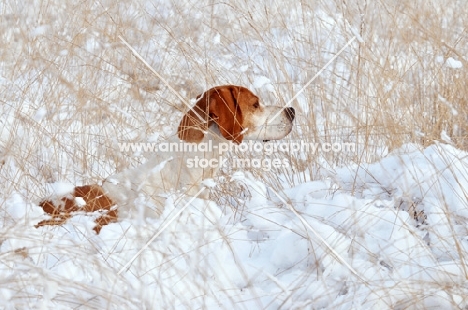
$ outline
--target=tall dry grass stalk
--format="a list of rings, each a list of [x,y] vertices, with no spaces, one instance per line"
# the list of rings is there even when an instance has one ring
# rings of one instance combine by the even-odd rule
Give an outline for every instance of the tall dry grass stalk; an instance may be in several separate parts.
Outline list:
[[[187,101],[213,85],[233,83],[252,88],[266,104],[286,104],[352,37],[359,36],[291,105],[296,108],[295,128],[288,139],[315,143],[356,142],[356,152],[278,153],[271,157],[288,158],[292,166],[268,171],[251,168],[244,169],[277,192],[307,181],[333,177],[337,167],[376,161],[407,142],[426,146],[441,139],[462,149],[467,147],[467,48],[468,6],[462,1],[415,0],[391,1],[348,0],[324,1],[190,1],[93,1],[32,0],[0,2],[0,183],[5,184],[0,191],[0,211],[8,198],[18,193],[28,202],[36,202],[45,195],[45,184],[61,181],[77,184],[98,182],[115,172],[145,162],[147,154],[119,153],[118,142],[155,142],[172,135],[183,112],[187,109],[118,39],[122,35]],[[222,208],[235,207],[241,212],[253,189],[229,180],[233,171],[227,168],[222,171],[220,186],[211,196]],[[418,203],[410,200],[403,202],[408,209]],[[417,291],[409,304],[414,305],[420,296]],[[254,154],[233,154],[239,157],[253,157]],[[170,268],[181,268],[170,261]]]

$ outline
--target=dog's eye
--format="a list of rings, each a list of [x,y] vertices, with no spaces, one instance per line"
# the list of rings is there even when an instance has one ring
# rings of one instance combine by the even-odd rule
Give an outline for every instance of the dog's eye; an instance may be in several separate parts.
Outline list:
[[[260,107],[260,106],[258,102],[257,102],[252,106],[256,109]]]

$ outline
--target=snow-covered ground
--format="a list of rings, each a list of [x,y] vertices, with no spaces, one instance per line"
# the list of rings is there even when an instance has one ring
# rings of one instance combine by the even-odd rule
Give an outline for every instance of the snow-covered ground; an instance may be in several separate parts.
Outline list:
[[[408,309],[468,309],[468,224],[468,158],[455,136],[463,124],[440,130],[441,141],[431,140],[425,126],[411,128],[405,121],[417,123],[425,102],[400,110],[393,101],[417,84],[417,75],[381,75],[380,67],[397,73],[418,67],[416,55],[402,47],[394,56],[385,58],[380,51],[395,52],[382,43],[403,44],[392,31],[387,33],[372,17],[364,24],[377,30],[364,33],[358,22],[362,6],[285,1],[280,3],[234,1],[227,3],[188,1],[85,1],[74,4],[39,0],[28,3],[0,3],[0,101],[0,183],[0,305],[1,309]],[[121,35],[188,101],[209,86],[231,83],[250,87],[268,104],[285,104],[348,42],[359,33],[359,37],[292,103],[297,112],[296,125],[288,140],[324,143],[355,142],[356,152],[280,152],[272,155],[290,161],[291,167],[270,170],[225,168],[211,186],[211,200],[191,199],[180,191],[168,193],[167,205],[160,219],[124,218],[103,228],[99,236],[92,231],[94,215],[78,214],[62,226],[34,228],[46,216],[36,204],[54,188],[98,182],[114,172],[141,163],[151,154],[119,152],[118,142],[158,142],[172,134],[186,106],[119,41]],[[453,55],[443,55],[425,40],[425,69],[440,67],[437,83],[456,85],[465,63]],[[445,91],[434,96],[448,109],[452,121],[462,112]],[[457,12],[433,5],[431,9],[444,15],[443,27],[458,32],[448,16]],[[250,158],[259,154],[231,154]],[[402,127],[389,126],[391,118]],[[429,90],[435,81],[422,85]],[[361,79],[355,81],[356,66]]]
[[[4,308],[22,307],[71,308],[81,306],[87,308],[185,308],[286,309],[324,308],[335,309],[366,308],[370,309],[419,307],[444,309],[465,307],[467,295],[465,261],[468,245],[466,190],[468,186],[468,155],[447,145],[437,144],[422,150],[413,145],[407,145],[374,164],[343,168],[336,171],[338,184],[330,179],[307,182],[276,192],[247,173],[237,171],[229,182],[250,192],[241,209],[227,208],[212,201],[196,199],[152,243],[146,244],[158,231],[186,202],[175,204],[170,200],[161,219],[142,222],[125,218],[104,228],[99,236],[94,234],[92,216],[78,215],[61,227],[33,227],[43,216],[41,209],[16,193],[2,201],[2,271],[4,282],[0,289]]]

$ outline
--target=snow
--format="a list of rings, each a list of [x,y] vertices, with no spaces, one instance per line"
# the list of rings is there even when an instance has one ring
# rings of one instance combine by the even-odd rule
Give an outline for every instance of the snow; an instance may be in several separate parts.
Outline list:
[[[43,302],[51,307],[62,303],[61,299],[72,292],[76,296],[68,300],[84,300],[96,294],[105,294],[94,303],[104,305],[113,300],[126,297],[125,305],[136,310],[142,302],[150,307],[172,304],[177,308],[229,305],[245,308],[270,305],[274,309],[282,304],[298,308],[312,300],[315,306],[335,308],[346,304],[346,296],[355,296],[364,309],[403,302],[419,289],[430,288],[432,294],[425,297],[424,305],[450,307],[456,299],[461,306],[466,303],[458,297],[437,289],[439,284],[462,286],[465,280],[463,260],[468,249],[468,231],[460,220],[468,216],[466,200],[468,154],[445,144],[435,144],[424,149],[411,145],[406,145],[380,161],[364,167],[343,168],[338,172],[339,182],[312,181],[285,189],[282,195],[293,205],[300,216],[325,240],[326,244],[277,198],[268,195],[268,187],[245,172],[235,172],[229,182],[240,183],[251,192],[240,217],[235,209],[223,208],[212,201],[196,199],[151,243],[146,247],[130,266],[118,276],[116,271],[131,259],[166,221],[173,219],[174,213],[186,203],[168,205],[161,220],[146,220],[146,225],[137,225],[136,220],[125,219],[105,227],[99,236],[93,233],[90,220],[75,219],[60,227],[43,227],[36,229],[28,223],[15,223],[22,229],[10,230],[12,224],[4,218],[3,232],[4,240],[0,248],[6,264],[28,273],[29,281],[20,280],[21,274],[3,269],[24,290],[36,290],[44,296]],[[19,219],[31,208],[38,214],[38,209],[13,195],[5,204],[13,219]],[[412,213],[400,208],[401,202],[412,200],[427,217],[419,227]],[[17,291],[4,289],[0,292],[7,300],[18,299]],[[347,189],[353,184],[360,194],[352,195]],[[62,288],[63,284],[69,281],[75,284]],[[75,289],[80,286],[87,287],[80,293]]]
[[[448,68],[457,69],[459,69],[463,67],[463,66],[462,62],[455,59],[451,57],[450,57],[446,59],[445,64]]]
[[[73,192],[75,185],[70,183],[62,182],[55,182],[53,183],[48,183],[47,186],[47,191],[49,195],[58,196],[65,196]]]
[[[34,38],[35,37],[40,36],[46,34],[49,30],[50,32],[50,26],[48,25],[42,25],[38,27],[37,27],[30,31],[30,36]]]
[[[213,44],[220,44],[221,40],[221,36],[218,32],[213,39]]]
[[[264,86],[266,84],[271,84],[271,80],[265,76],[256,76],[253,83],[254,88],[260,88]]]
[[[381,150],[372,161],[330,160],[318,151],[316,162],[309,164],[310,154],[268,154],[304,162],[305,168],[295,167],[263,174],[253,169],[224,170],[220,177],[203,180],[198,185],[212,194],[210,199],[187,197],[181,192],[168,192],[164,212],[160,218],[145,218],[143,209],[150,204],[143,194],[136,199],[140,210],[104,227],[98,236],[93,230],[97,214],[78,213],[61,226],[33,226],[47,217],[37,203],[43,198],[70,195],[75,185],[96,183],[112,174],[146,161],[143,152],[127,155],[115,151],[118,142],[157,142],[172,135],[185,107],[121,46],[117,36],[125,37],[183,96],[192,98],[214,84],[232,83],[250,85],[265,103],[288,100],[354,35],[364,49],[374,38],[362,38],[355,24],[345,21],[350,33],[339,33],[340,19],[324,10],[310,11],[304,3],[293,11],[284,4],[269,4],[277,16],[284,16],[287,27],[256,2],[246,15],[238,4],[202,6],[208,11],[199,11],[196,2],[164,3],[122,1],[70,8],[63,2],[51,2],[50,9],[33,6],[11,16],[21,16],[4,33],[13,55],[2,54],[0,153],[0,178],[5,185],[0,192],[0,308],[7,309],[346,309],[467,308],[468,206],[468,153],[455,147],[456,136],[444,128],[432,145],[406,144],[394,149],[380,144],[374,149]],[[336,71],[324,70],[316,82],[323,97],[304,91],[294,103],[298,124],[291,135],[296,139],[311,137],[309,116],[319,135],[354,137],[355,126],[344,123],[332,112],[342,100],[350,105],[345,114],[359,117],[355,102],[361,102],[343,90],[355,87],[354,76],[340,57],[357,57],[348,49],[332,64]],[[464,68],[462,62],[446,56],[435,56],[435,62],[447,70]],[[454,117],[464,112],[455,108],[455,101],[436,96]],[[384,56],[398,69],[397,59],[405,59],[405,54]],[[155,85],[150,91],[143,89],[147,78]],[[386,94],[399,84],[388,80]],[[325,126],[329,123],[346,129],[340,132]],[[145,172],[158,172],[164,162]],[[341,88],[340,97],[327,92]],[[333,107],[324,99],[333,96]],[[85,204],[83,198],[77,198],[77,205]],[[28,29],[22,37],[17,30]],[[18,51],[31,52],[31,58]],[[85,20],[74,20],[83,14]]]

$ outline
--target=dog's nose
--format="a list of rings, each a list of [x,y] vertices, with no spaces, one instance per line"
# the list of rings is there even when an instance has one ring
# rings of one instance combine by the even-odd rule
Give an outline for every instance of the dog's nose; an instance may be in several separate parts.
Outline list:
[[[290,121],[293,121],[295,117],[295,109],[291,107],[287,107],[286,109],[285,107],[285,112],[287,116]]]

